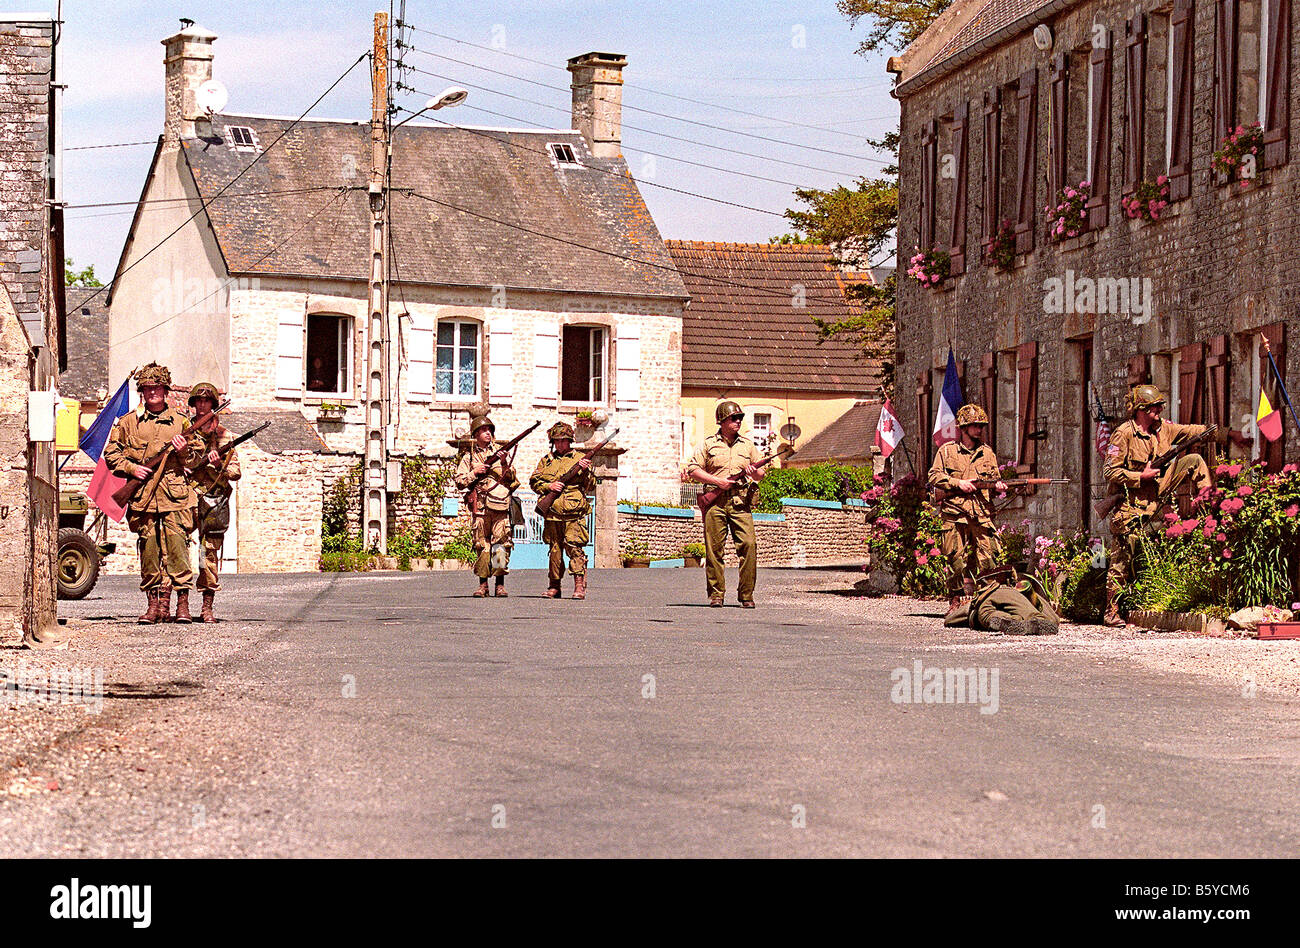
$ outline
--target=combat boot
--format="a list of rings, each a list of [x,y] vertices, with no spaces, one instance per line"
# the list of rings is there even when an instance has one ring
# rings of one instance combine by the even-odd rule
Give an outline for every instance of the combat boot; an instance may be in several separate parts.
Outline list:
[[[561,580],[551,580],[543,596],[549,599],[554,599],[561,598]]]
[[[174,621],[180,624],[189,624],[193,621],[189,609],[189,590],[178,590],[176,594],[177,599],[175,616]]]
[[[1031,635],[1053,635],[1058,633],[1059,629],[1059,624],[1046,617],[1036,617],[1029,620],[1030,632]]]
[[[1031,628],[1029,622],[1004,615],[994,616],[991,621],[992,631],[1009,636],[1022,636],[1031,634]]]
[[[1127,624],[1124,619],[1120,616],[1117,603],[1118,594],[1115,590],[1108,589],[1106,611],[1103,620],[1103,624],[1108,627],[1117,628],[1123,628]]]
[[[159,610],[154,622],[159,623],[166,623],[172,621],[171,608],[171,599],[172,587],[164,585],[158,589]]]
[[[505,576],[497,576],[495,580],[495,588],[494,595],[497,597],[508,597],[508,592],[506,591]]]
[[[201,621],[205,623],[214,623],[217,621],[213,611],[215,591],[210,589],[206,589],[202,591],[203,599],[201,613]]]
[[[488,596],[488,588],[489,584],[488,579],[485,577],[480,579],[478,588],[473,595],[474,598],[484,598]]]
[[[585,600],[586,584],[585,574],[574,574],[574,592],[572,598],[578,600]]]
[[[159,597],[157,589],[145,590],[148,601],[148,607],[145,613],[138,617],[137,622],[140,624],[152,624],[158,621],[159,607]]]

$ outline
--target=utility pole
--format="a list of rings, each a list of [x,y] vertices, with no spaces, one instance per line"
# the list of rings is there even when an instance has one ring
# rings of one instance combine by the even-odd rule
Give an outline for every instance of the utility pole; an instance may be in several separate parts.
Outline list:
[[[390,139],[388,84],[388,15],[379,11],[374,17],[371,138],[372,154],[368,193],[371,213],[368,342],[366,369],[365,419],[366,438],[364,451],[363,500],[366,545],[386,554],[388,497],[387,489],[389,411],[389,353],[388,330],[389,265],[388,254],[389,176],[388,156]]]

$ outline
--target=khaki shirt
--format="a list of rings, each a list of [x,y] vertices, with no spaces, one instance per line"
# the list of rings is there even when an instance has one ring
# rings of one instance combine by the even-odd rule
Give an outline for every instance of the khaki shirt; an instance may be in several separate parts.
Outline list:
[[[939,446],[928,474],[928,486],[945,491],[947,495],[939,507],[940,519],[989,526],[993,525],[990,489],[979,489],[969,494],[963,493],[957,485],[958,480],[999,479],[999,466],[994,450],[987,444],[980,444],[973,448],[966,448],[958,440]]]
[[[733,443],[729,445],[719,432],[706,437],[694,454],[686,469],[688,477],[697,469],[702,469],[705,473],[724,478],[731,478],[742,473],[746,466],[759,463],[763,459],[756,445],[743,435],[738,435]],[[748,510],[758,486],[755,481],[737,490],[729,502],[738,509]]]
[[[129,478],[131,468],[166,449],[175,435],[181,434],[189,420],[179,409],[168,407],[157,413],[149,412],[142,404],[136,411],[123,416],[114,423],[103,453],[106,465],[115,473]],[[185,469],[195,465],[203,450],[203,442],[196,432],[190,432],[187,438],[188,450],[179,454],[173,449],[167,453],[165,462],[136,494],[128,509],[134,512],[169,512],[195,506],[197,502]]]
[[[566,486],[549,509],[545,519],[576,519],[587,515],[590,510],[588,495],[594,488],[595,480],[593,472],[589,469]],[[530,487],[540,497],[548,493],[548,485],[562,477],[585,456],[584,452],[572,448],[566,453],[560,455],[550,451],[541,458],[530,479]]]
[[[519,482],[511,467],[509,478],[506,477],[506,464],[502,459],[489,466],[489,471],[479,483],[477,490],[478,497],[487,509],[500,511],[509,509],[512,492],[519,487]],[[460,458],[454,477],[457,487],[466,491],[474,479],[473,468],[481,463],[485,463],[488,457],[498,449],[495,445],[487,448],[482,448],[475,444]]]
[[[240,479],[242,473],[236,450],[231,450],[223,456],[221,463],[214,465],[210,463],[204,465],[189,476],[197,492],[212,496],[227,494],[230,483]],[[223,449],[234,440],[233,435],[219,423],[213,432],[204,431],[199,433],[202,444],[200,463],[209,451]]]
[[[1202,425],[1185,425],[1163,420],[1151,434],[1143,432],[1132,419],[1116,427],[1110,438],[1103,474],[1108,484],[1125,489],[1126,498],[1114,515],[1121,521],[1140,515],[1152,515],[1157,511],[1161,477],[1142,481],[1139,476],[1149,460],[1169,450],[1175,442],[1201,435],[1207,428]]]

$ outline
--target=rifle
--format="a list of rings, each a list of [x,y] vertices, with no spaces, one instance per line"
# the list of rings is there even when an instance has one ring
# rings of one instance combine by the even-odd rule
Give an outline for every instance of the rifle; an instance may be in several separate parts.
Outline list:
[[[475,477],[466,488],[465,498],[472,515],[478,515],[478,497],[477,492],[479,483],[489,476],[491,466],[502,460],[528,435],[540,425],[540,420],[535,422],[516,437],[505,443],[482,462],[489,470]]]
[[[544,517],[563,491],[550,490],[545,494],[539,497],[535,506],[535,512]],[[577,479],[583,471],[576,462],[563,475],[556,479],[561,485],[567,486]],[[599,451],[612,440],[619,430],[615,428],[613,432],[599,444],[585,452],[584,457],[589,460]]]
[[[148,479],[141,480],[132,474],[127,476],[127,481],[112,494],[113,500],[122,509],[130,505],[141,488],[147,483]],[[210,411],[198,416],[183,428],[179,435],[185,436],[231,404],[228,399]],[[169,441],[165,448],[138,464],[151,470],[150,479],[161,467],[173,446]]]
[[[1147,462],[1163,476],[1166,467],[1182,453],[1213,439],[1219,426],[1211,425],[1203,433],[1176,444],[1160,455]],[[1094,506],[1094,511],[1099,519],[1105,519],[1126,497],[1128,492],[1125,487],[1111,483],[1106,497]]]
[[[1025,486],[1055,484],[1070,484],[1069,478],[1051,478],[1029,477],[1027,478],[1005,479],[1002,482],[1008,489]],[[935,502],[940,503],[952,496],[971,496],[962,494],[958,491],[948,491],[937,486],[934,490]],[[981,478],[973,478],[972,482],[977,490],[993,489],[997,483],[997,479]]]
[[[216,449],[219,455],[224,457],[236,447],[253,437],[271,425],[270,420],[234,439],[226,445]],[[210,464],[209,458],[206,454],[196,466],[187,472],[192,475]]]
[[[698,505],[702,514],[706,512],[726,495],[749,483],[749,477],[742,473],[732,479],[732,484],[726,487],[715,487],[709,491],[698,494]],[[754,468],[760,468],[776,460],[793,454],[795,450],[792,445],[784,445],[778,451],[754,464]]]

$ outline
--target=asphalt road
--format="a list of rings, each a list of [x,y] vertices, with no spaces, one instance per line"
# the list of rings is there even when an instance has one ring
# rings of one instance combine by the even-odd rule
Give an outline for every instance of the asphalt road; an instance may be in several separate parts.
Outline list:
[[[101,668],[105,679],[103,704],[36,704],[11,690],[0,708],[0,841],[9,855],[262,856],[1292,856],[1300,839],[1293,792],[1300,783],[1300,701],[1197,675],[1152,670],[1129,659],[1125,643],[1084,628],[1048,640],[998,639],[981,632],[942,629],[935,604],[852,596],[852,572],[761,570],[757,611],[707,608],[701,570],[596,571],[587,602],[544,600],[542,573],[515,573],[510,599],[475,601],[468,573],[241,576],[228,578],[216,626],[137,626],[144,599],[128,578],[106,577],[89,600],[61,604],[75,638],[66,653],[0,651],[0,669]],[[922,668],[982,668],[998,674],[995,706],[990,677],[982,703],[902,703],[895,677]]]

